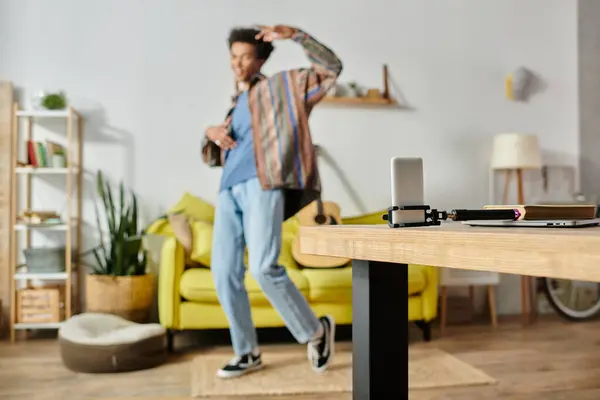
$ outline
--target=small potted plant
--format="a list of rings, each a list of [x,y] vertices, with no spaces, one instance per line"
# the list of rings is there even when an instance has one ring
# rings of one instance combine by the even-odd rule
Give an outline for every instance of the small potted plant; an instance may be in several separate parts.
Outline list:
[[[100,245],[92,250],[95,260],[91,273],[86,275],[86,307],[88,312],[94,312],[114,314],[135,322],[148,322],[153,295],[154,281],[153,276],[147,272],[147,252],[144,247],[145,232],[140,228],[137,198],[134,193],[126,190],[123,183],[119,183],[118,198],[109,183],[105,181],[102,172],[97,173],[97,190],[104,209],[104,224],[101,223],[100,214],[96,208]],[[103,229],[107,230],[107,236]]]
[[[41,100],[41,104],[43,108],[50,110],[62,110],[66,108],[67,104],[66,96],[64,92],[60,92],[56,93],[49,93],[44,95]]]

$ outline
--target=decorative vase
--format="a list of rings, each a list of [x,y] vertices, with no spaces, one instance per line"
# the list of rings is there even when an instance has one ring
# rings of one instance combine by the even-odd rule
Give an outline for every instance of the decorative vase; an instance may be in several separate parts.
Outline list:
[[[358,87],[355,85],[357,84],[349,83],[348,83],[345,88],[346,90],[345,89],[346,94],[344,95],[347,97],[360,97],[360,93]]]
[[[42,104],[43,100],[43,98],[47,95],[47,91],[43,90],[37,90],[31,97],[31,108],[34,110],[43,110],[44,108]]]
[[[128,320],[139,323],[145,323],[149,322],[150,314],[150,308],[152,303],[154,284],[153,274],[149,274],[132,276],[119,276],[87,274],[86,279],[86,311],[91,312],[117,315]]]

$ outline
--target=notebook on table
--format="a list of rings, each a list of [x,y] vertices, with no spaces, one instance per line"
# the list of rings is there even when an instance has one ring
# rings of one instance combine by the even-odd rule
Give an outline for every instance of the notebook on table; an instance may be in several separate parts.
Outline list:
[[[521,218],[516,221],[499,220],[477,221],[467,221],[462,223],[473,226],[503,226],[526,227],[572,227],[595,226],[600,224],[600,218],[596,218],[597,209],[597,205],[583,204],[569,204],[561,205],[554,204],[550,205],[489,205],[484,207],[484,209],[517,209],[521,214]]]

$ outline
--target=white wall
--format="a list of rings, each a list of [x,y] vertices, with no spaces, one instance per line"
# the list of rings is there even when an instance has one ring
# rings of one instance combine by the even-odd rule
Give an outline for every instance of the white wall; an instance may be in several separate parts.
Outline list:
[[[102,169],[114,178],[122,178],[137,191],[152,216],[174,203],[187,190],[213,201],[216,197],[219,173],[201,164],[198,147],[204,126],[222,121],[233,86],[226,47],[227,30],[236,25],[284,23],[302,27],[336,51],[345,64],[341,81],[355,80],[369,86],[380,86],[382,63],[389,63],[393,95],[404,98],[412,110],[332,108],[324,105],[315,110],[311,123],[314,139],[330,153],[369,211],[389,206],[388,161],[393,155],[420,156],[425,160],[426,200],[437,208],[476,207],[488,202],[488,164],[492,135],[505,131],[524,131],[539,134],[547,162],[577,166],[578,140],[576,3],[562,0],[447,0],[345,1],[341,7],[332,1],[306,0],[302,2],[222,0],[218,1],[110,0],[99,1],[53,0],[0,0],[0,78],[10,79],[23,91],[25,101],[30,92],[39,88],[64,89],[77,107],[82,108],[89,118],[85,151],[86,170]],[[547,87],[527,104],[510,102],[504,99],[504,76],[517,66],[525,66],[539,74]],[[346,215],[362,212],[329,166],[322,165],[325,197],[338,201]],[[293,43],[277,43],[277,48],[265,72],[307,64],[301,49]],[[518,282],[512,278],[502,286],[499,312],[518,312]]]

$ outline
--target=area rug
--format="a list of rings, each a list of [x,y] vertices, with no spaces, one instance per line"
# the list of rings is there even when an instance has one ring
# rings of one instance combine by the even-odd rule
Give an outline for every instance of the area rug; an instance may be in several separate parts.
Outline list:
[[[411,349],[409,353],[409,389],[429,389],[447,387],[469,386],[494,384],[497,381],[482,371],[459,359],[439,349]]]
[[[216,371],[224,362],[223,356],[205,355],[196,357],[191,364],[191,395],[196,398],[219,396],[248,396],[299,395],[333,393],[348,393],[352,391],[352,353],[347,351],[336,353],[333,363],[325,374],[317,374],[312,371],[305,354],[294,352],[263,354],[264,369],[240,378],[225,380],[216,377]],[[481,371],[445,352],[437,349],[409,349],[409,389],[427,389],[444,387],[482,385],[495,383],[495,380]]]

